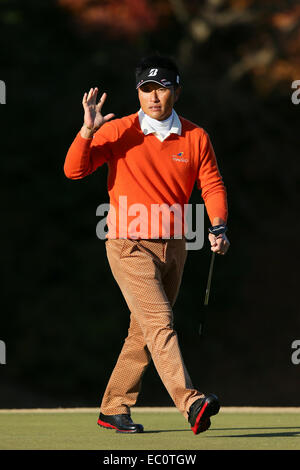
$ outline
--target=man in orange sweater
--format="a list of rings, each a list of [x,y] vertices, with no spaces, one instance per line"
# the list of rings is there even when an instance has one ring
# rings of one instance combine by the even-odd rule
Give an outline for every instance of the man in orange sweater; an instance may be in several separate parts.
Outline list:
[[[143,432],[143,425],[132,422],[130,410],[136,403],[141,387],[143,373],[152,359],[159,375],[177,408],[189,422],[195,434],[205,431],[211,424],[210,417],[218,413],[220,405],[217,397],[213,394],[204,394],[194,388],[182,357],[176,332],[173,327],[173,307],[179,290],[187,255],[185,231],[186,227],[183,211],[188,202],[195,183],[200,190],[210,220],[209,239],[212,251],[223,256],[230,246],[226,236],[227,210],[226,190],[218,168],[215,154],[208,135],[205,130],[180,116],[173,109],[181,91],[178,67],[170,58],[156,55],[141,60],[136,69],[136,85],[140,107],[138,112],[116,120],[113,113],[102,115],[102,108],[106,98],[105,92],[97,104],[98,88],[92,88],[83,97],[84,121],[67,154],[64,167],[65,176],[75,180],[87,176],[107,162],[109,170],[107,183],[110,200],[110,207],[107,217],[106,251],[112,273],[121,290],[130,311],[130,322],[128,334],[102,399],[98,424],[103,427],[115,429],[119,432],[132,433]]]

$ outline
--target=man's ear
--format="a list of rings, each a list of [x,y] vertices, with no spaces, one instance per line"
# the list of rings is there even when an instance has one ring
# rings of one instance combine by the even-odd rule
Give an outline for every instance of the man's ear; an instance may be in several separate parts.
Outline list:
[[[175,94],[174,99],[176,103],[178,100],[182,89],[181,86],[178,85],[175,89],[174,92],[174,96]]]

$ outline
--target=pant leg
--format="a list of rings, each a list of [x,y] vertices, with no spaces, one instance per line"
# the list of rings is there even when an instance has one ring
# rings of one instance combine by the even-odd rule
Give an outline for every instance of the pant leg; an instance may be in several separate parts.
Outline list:
[[[130,324],[127,337],[125,341],[113,371],[111,375],[101,402],[101,412],[106,415],[126,413],[130,414],[130,408],[136,404],[141,388],[142,378],[147,367],[151,360],[151,356],[139,325],[131,314]]]
[[[112,270],[133,316],[143,332],[144,340],[150,352],[155,366],[165,386],[178,409],[187,419],[187,411],[194,400],[203,395],[194,389],[184,363],[179,346],[177,335],[173,328],[173,314],[171,305],[163,287],[162,272],[166,271],[168,261],[166,256],[167,250],[167,244],[172,242],[151,241],[111,240],[108,246],[108,255]],[[123,370],[123,375],[131,374],[133,365],[121,360],[115,372]],[[178,240],[172,240],[173,246],[182,247]],[[123,248],[119,249],[121,242]],[[109,393],[115,393],[112,389]]]
[[[165,292],[172,307],[174,306],[178,295],[181,283],[184,270],[184,266],[187,258],[187,251],[185,248],[185,242],[178,242],[178,240],[171,240],[166,243],[165,248],[165,262],[162,271],[162,281]]]
[[[131,313],[128,334],[125,340],[121,351],[104,393],[100,407],[103,414],[108,415],[126,413],[130,413],[130,408],[136,404],[141,388],[142,378],[147,367],[151,360],[151,355],[149,351],[139,324]],[[113,275],[116,280],[120,278],[118,261],[124,244],[124,240],[120,239],[114,240],[107,240],[106,243],[107,256]],[[127,303],[130,311],[133,308],[129,301]]]

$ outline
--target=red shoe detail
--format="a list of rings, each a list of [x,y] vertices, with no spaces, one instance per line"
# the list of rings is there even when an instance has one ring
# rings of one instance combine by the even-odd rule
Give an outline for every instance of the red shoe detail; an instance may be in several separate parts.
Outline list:
[[[196,434],[197,434],[206,430],[210,426],[210,422],[209,418],[201,422],[201,418],[208,404],[208,402],[206,402],[198,415],[195,422],[194,426],[191,428],[195,435]],[[199,429],[200,427],[200,431]]]
[[[114,429],[118,432],[123,433],[134,433],[134,431],[131,431],[121,430],[114,426],[99,419],[98,418],[97,424],[102,427],[107,428]]]
[[[116,427],[108,423],[101,421],[103,420],[98,419],[97,424],[103,427],[108,428],[117,429]]]

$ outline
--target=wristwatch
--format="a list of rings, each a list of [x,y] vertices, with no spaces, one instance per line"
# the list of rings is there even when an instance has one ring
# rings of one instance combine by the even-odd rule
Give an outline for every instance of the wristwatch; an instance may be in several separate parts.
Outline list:
[[[212,226],[208,228],[209,233],[210,233],[216,236],[216,237],[221,234],[225,233],[227,230],[227,226],[225,224],[222,224],[218,225]]]

